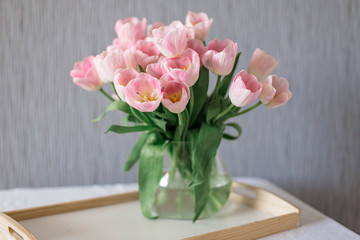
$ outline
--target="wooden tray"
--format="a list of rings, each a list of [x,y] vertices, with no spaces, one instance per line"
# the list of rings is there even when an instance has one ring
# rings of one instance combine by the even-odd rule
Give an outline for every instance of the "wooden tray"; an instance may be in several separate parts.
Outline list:
[[[263,189],[239,182],[233,181],[233,188],[229,200],[221,211],[212,218],[198,220],[194,225],[191,221],[165,219],[149,220],[141,215],[138,199],[138,192],[134,192],[71,202],[0,213],[0,240],[53,240],[60,239],[64,240],[71,239],[77,240],[128,239],[185,239],[189,240],[204,239],[255,239],[298,227],[300,220],[300,209],[278,196]]]

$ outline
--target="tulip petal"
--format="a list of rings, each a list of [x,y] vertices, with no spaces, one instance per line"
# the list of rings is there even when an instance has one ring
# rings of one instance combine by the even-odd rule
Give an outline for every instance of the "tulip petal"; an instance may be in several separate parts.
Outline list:
[[[139,73],[137,77],[129,82],[125,88],[125,99],[128,104],[133,107],[143,112],[152,112],[156,110],[160,103],[163,95],[161,90],[161,86],[159,80],[146,73]]]
[[[248,72],[255,75],[259,80],[260,81],[264,80],[267,77],[275,70],[278,65],[278,63],[273,56],[267,54],[262,50],[258,48],[255,49],[252,59],[250,61],[248,68]]]
[[[230,99],[233,104],[234,105],[238,107],[243,107],[252,103],[258,98],[262,91],[262,86],[254,75],[250,74],[249,74],[244,70],[242,70],[236,75],[232,84],[229,91],[229,95]]]
[[[292,95],[291,91],[289,91],[289,85],[286,79],[284,78],[279,78],[275,75],[271,75],[263,81],[263,90],[260,96],[260,99],[265,106],[271,108],[275,108],[283,105],[288,101],[291,99]]]
[[[171,81],[166,84],[163,88],[162,91],[163,91],[163,95],[162,104],[170,111],[174,113],[179,113],[183,111],[188,103],[190,98],[190,91],[188,86],[184,83],[180,81]]]
[[[224,76],[228,75],[231,71],[234,65],[236,56],[237,48],[237,44],[232,41],[228,39],[220,40],[216,38],[208,43],[208,50],[204,54],[201,60],[205,67],[209,69],[212,72],[218,75]]]
[[[99,76],[94,65],[94,57],[92,56],[88,56],[90,57],[86,57],[83,61],[77,62],[74,65],[74,69],[70,71],[70,75],[73,79],[73,82],[80,87],[88,91],[92,91],[100,89],[102,87],[103,83],[99,77]]]

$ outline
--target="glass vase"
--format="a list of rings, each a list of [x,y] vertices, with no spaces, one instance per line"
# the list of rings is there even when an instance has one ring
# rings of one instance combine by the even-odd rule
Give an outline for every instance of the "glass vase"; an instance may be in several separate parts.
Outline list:
[[[160,218],[181,219],[187,220],[194,218],[195,196],[194,187],[189,187],[192,180],[191,175],[191,167],[192,161],[190,148],[190,144],[187,142],[170,142],[164,155],[164,165],[163,174],[156,195],[154,206],[156,213]],[[224,162],[219,153],[217,153],[216,157],[210,161],[212,167],[210,179],[210,190],[207,203],[199,218],[206,218],[211,216],[218,212],[224,205],[228,199],[230,194],[232,180],[228,170]]]

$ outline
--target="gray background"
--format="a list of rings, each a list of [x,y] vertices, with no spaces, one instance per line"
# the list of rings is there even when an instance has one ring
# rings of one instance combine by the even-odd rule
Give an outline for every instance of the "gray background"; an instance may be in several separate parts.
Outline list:
[[[68,75],[73,63],[88,55],[100,53],[115,37],[114,24],[117,19],[131,16],[146,17],[150,23],[159,20],[167,23],[175,19],[184,20],[187,10],[204,11],[215,20],[208,39],[216,37],[234,39],[242,52],[239,68],[246,68],[254,49],[260,47],[275,56],[280,63],[276,72],[289,80],[294,98],[284,107],[273,110],[262,108],[236,120],[243,126],[243,136],[235,142],[222,142],[221,151],[234,176],[254,176],[270,180],[326,214],[360,233],[360,104],[360,1],[256,1],[114,1],[12,1],[0,0],[0,159],[0,188],[31,187],[136,182],[136,169],[128,173],[122,171],[123,162],[135,140],[134,135],[102,134],[111,123],[118,123],[123,115],[113,112],[102,122],[94,124],[89,121],[103,112],[108,102],[97,92],[89,93],[75,86]]]

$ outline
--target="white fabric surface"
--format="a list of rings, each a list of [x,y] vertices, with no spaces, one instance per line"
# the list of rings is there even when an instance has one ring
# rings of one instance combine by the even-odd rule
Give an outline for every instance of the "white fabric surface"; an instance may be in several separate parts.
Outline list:
[[[236,180],[256,186],[264,188],[282,197],[297,206],[302,210],[301,217],[301,226],[295,229],[263,238],[265,240],[270,240],[281,239],[290,240],[295,239],[306,240],[310,239],[315,240],[345,240],[360,239],[360,236],[333,220],[319,212],[278,187],[265,180],[256,178],[236,178]],[[113,185],[105,185],[85,186],[67,187],[24,189],[0,190],[0,212],[18,209],[45,205],[62,202],[89,198],[130,191],[137,190],[137,184],[117,184]]]

